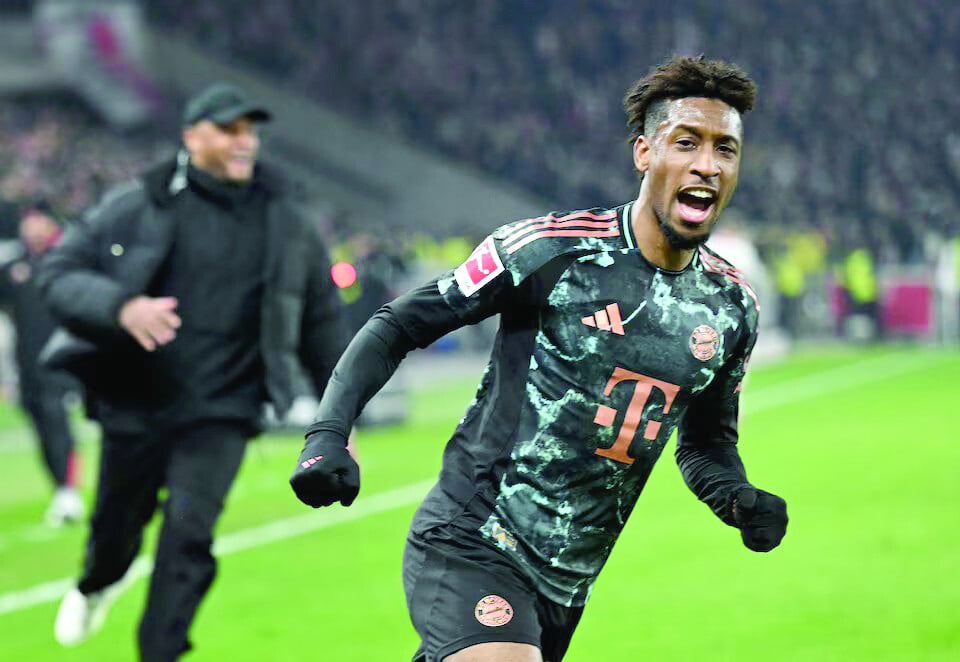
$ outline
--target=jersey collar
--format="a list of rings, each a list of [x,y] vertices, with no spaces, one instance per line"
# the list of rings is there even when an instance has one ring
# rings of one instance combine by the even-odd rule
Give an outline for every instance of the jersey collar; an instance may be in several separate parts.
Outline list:
[[[620,214],[621,234],[628,249],[637,249],[637,244],[633,232],[631,220],[631,213],[634,202],[632,201],[620,207]]]
[[[619,216],[621,233],[624,243],[628,249],[638,250],[643,260],[651,267],[657,271],[666,274],[678,274],[683,273],[689,270],[695,270],[699,269],[700,261],[700,250],[695,250],[692,260],[683,270],[675,271],[664,269],[649,262],[646,259],[638,249],[632,226],[631,211],[636,201],[632,201],[619,208]]]

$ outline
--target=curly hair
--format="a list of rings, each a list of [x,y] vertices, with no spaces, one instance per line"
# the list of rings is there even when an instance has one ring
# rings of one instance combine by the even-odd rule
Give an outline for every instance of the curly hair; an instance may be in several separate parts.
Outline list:
[[[701,54],[697,57],[678,56],[660,65],[644,78],[638,81],[628,90],[623,103],[630,135],[628,141],[632,144],[640,135],[649,135],[667,117],[667,103],[657,103],[688,97],[702,97],[719,99],[734,108],[742,115],[753,109],[757,91],[756,84],[737,66],[718,60],[708,60]]]

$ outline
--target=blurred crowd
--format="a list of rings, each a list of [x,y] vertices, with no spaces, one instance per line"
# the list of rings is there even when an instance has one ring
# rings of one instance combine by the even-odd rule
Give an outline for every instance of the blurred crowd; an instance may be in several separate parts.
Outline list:
[[[927,0],[905,3],[888,0],[817,3],[746,0],[731,6],[704,0],[659,3],[622,0],[534,3],[453,3],[439,0],[333,3],[287,0],[249,5],[239,12],[227,1],[171,0],[147,6],[153,20],[193,35],[197,42],[230,58],[267,71],[296,90],[308,90],[324,103],[369,121],[383,131],[414,139],[456,158],[467,160],[570,208],[622,202],[636,190],[624,137],[621,94],[652,65],[676,52],[703,53],[739,63],[757,79],[761,90],[759,106],[747,122],[748,149],[736,205],[744,217],[770,232],[808,228],[825,236],[832,246],[867,242],[882,261],[921,261],[927,233],[956,234],[958,221],[952,211],[960,194],[960,134],[950,120],[960,107],[960,88],[947,83],[960,74],[960,6]]]
[[[56,98],[49,97],[20,99],[0,105],[0,200],[12,206],[28,204],[41,199],[59,215],[69,217],[81,212],[95,202],[106,189],[137,174],[165,149],[170,149],[170,144],[143,134],[122,135],[106,130],[100,120],[75,98],[64,95]],[[5,225],[11,222],[9,215],[16,211],[8,208],[1,220]]]
[[[703,0],[657,3],[622,0],[534,3],[454,3],[437,0],[329,2],[286,0],[248,5],[241,12],[225,0],[167,0],[142,5],[152,23],[180,32],[232,62],[269,74],[272,79],[402,140],[410,140],[486,170],[542,196],[559,209],[622,203],[636,192],[621,104],[622,93],[652,65],[676,52],[706,54],[740,63],[761,86],[758,107],[746,122],[748,141],[740,187],[724,224],[748,229],[785,298],[792,299],[824,282],[851,280],[838,271],[851,256],[867,251],[873,272],[887,265],[931,264],[940,245],[960,234],[956,204],[960,197],[960,130],[950,122],[960,109],[960,88],[949,83],[960,74],[960,6],[924,0],[909,3],[857,0],[839,4],[741,0],[734,10]],[[108,186],[134,175],[172,146],[172,132],[125,135],[107,130],[83,105],[67,96],[19,99],[0,107],[0,200],[19,202],[43,199],[64,218],[87,208]],[[363,246],[347,219],[335,212],[336,243]],[[429,264],[428,236],[395,253]],[[456,252],[467,254],[476,238],[455,238]]]

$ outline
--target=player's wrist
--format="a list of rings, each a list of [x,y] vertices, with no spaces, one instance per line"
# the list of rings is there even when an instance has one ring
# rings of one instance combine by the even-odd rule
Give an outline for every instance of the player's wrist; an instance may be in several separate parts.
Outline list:
[[[310,431],[306,436],[305,443],[303,449],[303,453],[313,452],[320,450],[332,451],[341,449],[346,450],[348,443],[348,437],[336,431],[326,430]]]

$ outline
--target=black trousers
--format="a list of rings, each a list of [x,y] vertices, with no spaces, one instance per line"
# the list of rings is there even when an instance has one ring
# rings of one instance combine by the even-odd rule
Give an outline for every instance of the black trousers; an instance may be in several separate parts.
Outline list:
[[[96,592],[121,579],[140,550],[143,530],[157,508],[159,488],[166,487],[167,496],[163,506],[163,519],[146,606],[139,628],[139,651],[143,661],[170,661],[191,648],[187,634],[198,606],[214,579],[217,565],[212,555],[213,529],[224,506],[224,500],[238,472],[251,431],[250,426],[235,422],[201,422],[174,430],[153,431],[142,435],[104,433],[97,495],[79,590],[84,593]]]
[[[74,441],[69,424],[64,398],[69,388],[68,382],[59,375],[40,370],[29,371],[21,371],[21,402],[31,421],[40,445],[41,452],[45,463],[54,482],[58,487],[66,485],[69,479],[69,459],[74,447]]]

